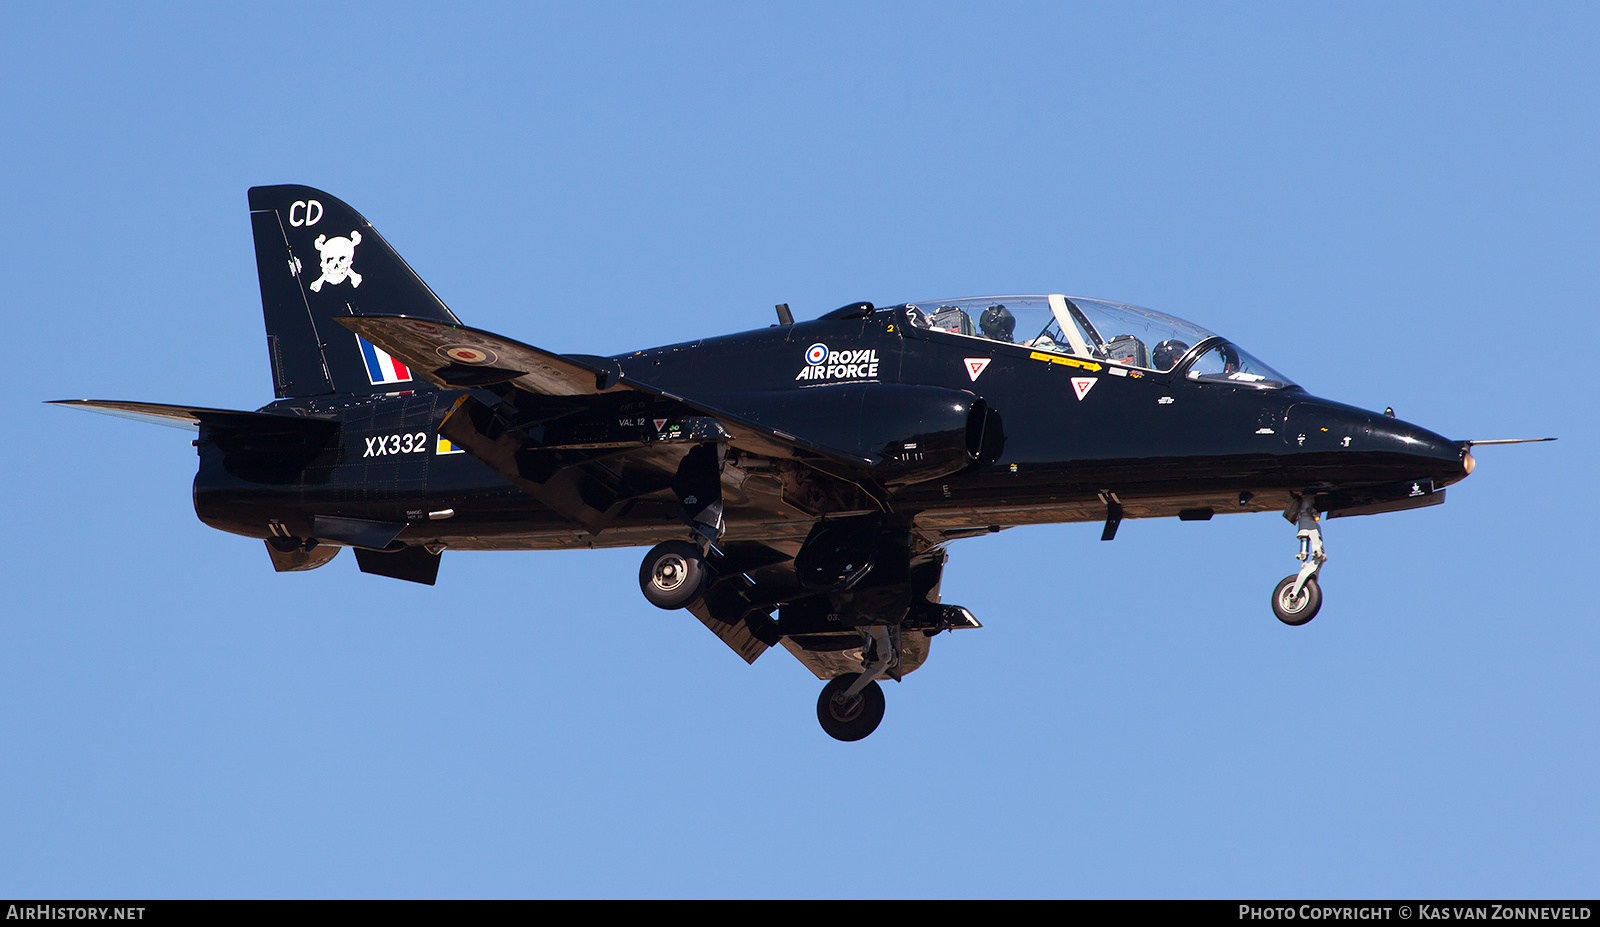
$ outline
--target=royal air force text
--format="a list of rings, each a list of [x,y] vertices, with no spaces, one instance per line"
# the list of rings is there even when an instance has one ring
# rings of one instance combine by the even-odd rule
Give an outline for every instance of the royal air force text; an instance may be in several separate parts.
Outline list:
[[[828,351],[824,363],[810,364],[800,370],[795,379],[800,380],[863,379],[875,379],[878,375],[878,360],[875,349]]]

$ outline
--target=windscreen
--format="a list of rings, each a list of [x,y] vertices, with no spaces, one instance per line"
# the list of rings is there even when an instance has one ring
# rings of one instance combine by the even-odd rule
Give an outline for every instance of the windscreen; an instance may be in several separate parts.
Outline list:
[[[1032,296],[997,296],[934,300],[907,304],[907,312],[912,325],[921,328],[1031,347],[1055,320],[1047,295]]]
[[[1209,349],[1192,363],[1185,374],[1191,380],[1249,385],[1260,388],[1281,388],[1295,385],[1292,381],[1230,342],[1223,342]]]
[[[1214,336],[1211,332],[1173,316],[1136,306],[1080,297],[1067,297],[1066,302],[1075,320],[1084,331],[1086,343],[1098,357],[1119,363],[1161,371],[1170,370],[1195,344]]]
[[[1025,347],[1033,350],[1085,357],[1126,366],[1165,372],[1171,370],[1197,345],[1216,336],[1213,332],[1176,317],[1138,306],[1090,298],[1041,295],[1011,295],[922,301],[906,304],[909,320],[914,327]],[[1242,384],[1266,388],[1293,386],[1293,382],[1230,342],[1208,348],[1190,367],[1187,377],[1196,381]]]

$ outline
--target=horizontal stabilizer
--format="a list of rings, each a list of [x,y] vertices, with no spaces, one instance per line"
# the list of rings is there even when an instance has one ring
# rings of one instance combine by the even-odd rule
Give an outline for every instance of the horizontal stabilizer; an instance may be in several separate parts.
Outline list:
[[[79,408],[132,420],[197,431],[201,424],[212,426],[264,432],[282,431],[287,432],[322,431],[330,433],[339,427],[337,422],[282,414],[126,401],[92,400],[57,400],[50,403],[71,408]]]

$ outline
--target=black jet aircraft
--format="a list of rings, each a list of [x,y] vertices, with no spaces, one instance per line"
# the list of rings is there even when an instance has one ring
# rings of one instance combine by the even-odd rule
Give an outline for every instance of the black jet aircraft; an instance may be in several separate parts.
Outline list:
[[[364,218],[332,195],[303,186],[253,187],[248,198],[276,400],[254,412],[109,400],[68,404],[198,430],[195,512],[208,526],[262,540],[277,571],[313,570],[351,547],[360,571],[432,585],[444,551],[651,546],[638,572],[645,599],[662,609],[686,609],[748,662],[779,643],[824,681],[816,712],[828,735],[848,742],[871,734],[885,710],[878,678],[898,679],[921,666],[940,632],[981,627],[968,609],[940,601],[947,543],[1025,524],[1097,521],[1110,541],[1123,518],[1209,519],[1220,512],[1281,512],[1297,529],[1301,567],[1272,590],[1272,611],[1289,626],[1309,622],[1321,606],[1322,519],[1433,506],[1475,466],[1470,446],[1392,417],[1317,398],[1222,336],[1168,315],[1121,303],[1051,294],[946,299],[879,307],[860,301],[799,324],[783,304],[772,327],[604,357],[559,353],[465,326]]]

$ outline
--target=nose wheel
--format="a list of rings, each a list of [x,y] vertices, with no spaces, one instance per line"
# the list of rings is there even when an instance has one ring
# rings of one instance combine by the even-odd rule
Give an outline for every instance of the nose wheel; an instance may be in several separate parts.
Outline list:
[[[1322,598],[1320,587],[1314,578],[1308,577],[1300,586],[1297,594],[1295,590],[1299,575],[1289,575],[1279,582],[1272,595],[1272,608],[1277,618],[1286,625],[1299,626],[1311,621],[1320,609]]]
[[[1308,493],[1299,500],[1297,523],[1297,537],[1300,549],[1297,557],[1303,564],[1299,572],[1280,581],[1273,591],[1271,604],[1275,615],[1283,623],[1290,626],[1304,625],[1315,617],[1322,605],[1322,596],[1316,575],[1327,558],[1323,543],[1318,514],[1312,494]]]

